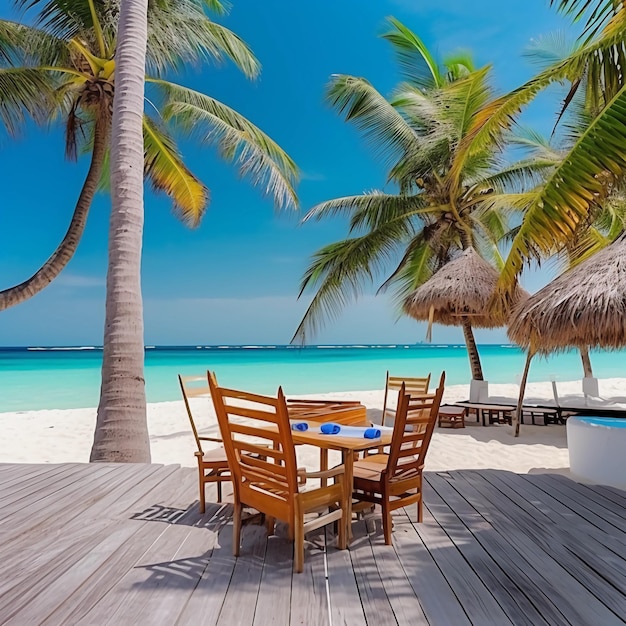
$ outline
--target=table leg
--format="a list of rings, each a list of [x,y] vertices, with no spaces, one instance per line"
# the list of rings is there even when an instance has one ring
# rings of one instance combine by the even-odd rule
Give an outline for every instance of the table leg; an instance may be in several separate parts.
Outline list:
[[[320,471],[326,471],[328,468],[328,450],[324,448],[320,448]],[[320,487],[327,487],[327,479],[323,477],[320,481]]]
[[[349,545],[352,538],[352,501],[353,479],[353,471],[354,455],[352,450],[342,450],[342,456],[344,467],[344,487],[346,491],[346,504],[345,508],[347,531],[346,537]]]

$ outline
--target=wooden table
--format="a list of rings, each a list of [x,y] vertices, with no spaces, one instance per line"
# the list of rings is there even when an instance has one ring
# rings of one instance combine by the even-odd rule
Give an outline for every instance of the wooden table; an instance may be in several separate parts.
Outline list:
[[[320,470],[328,469],[328,450],[336,450],[341,452],[344,466],[344,484],[346,491],[349,495],[346,500],[348,508],[346,512],[347,532],[348,540],[351,536],[352,506],[353,475],[354,453],[373,448],[371,447],[390,445],[392,437],[391,431],[384,431],[380,439],[369,439],[362,437],[347,437],[340,434],[327,435],[316,432],[320,422],[309,422],[309,431],[292,431],[292,437],[295,444],[304,444],[318,447],[322,453],[320,457]],[[326,421],[331,421],[328,415]]]

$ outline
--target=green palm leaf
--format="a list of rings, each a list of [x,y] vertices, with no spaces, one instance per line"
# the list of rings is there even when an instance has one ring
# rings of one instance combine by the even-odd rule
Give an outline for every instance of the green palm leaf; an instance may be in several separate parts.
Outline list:
[[[155,190],[164,191],[174,202],[174,208],[184,222],[193,227],[198,225],[205,211],[208,200],[208,190],[185,166],[173,140],[148,116],[144,116],[143,125],[145,160],[145,172]]]
[[[391,43],[394,49],[402,74],[409,83],[421,89],[429,89],[441,87],[445,81],[437,62],[420,38],[395,18],[389,16],[388,21],[393,28],[381,36]]]
[[[171,8],[167,3],[162,11],[152,13],[149,17],[149,35],[146,61],[148,70],[160,76],[173,67],[199,63],[204,60],[222,61],[228,57],[247,77],[256,77],[260,70],[260,64],[244,41],[228,29],[210,20],[199,7],[193,5],[183,13],[175,3],[171,3]]]
[[[580,224],[589,217],[591,210],[607,197],[615,181],[621,179],[626,171],[626,153],[623,146],[626,141],[626,88],[623,88],[614,99],[589,126],[545,183],[528,207],[522,224],[514,240],[502,274],[501,285],[509,287],[522,269],[524,260],[539,255],[548,255],[572,238]]]
[[[150,80],[162,89],[166,96],[166,102],[163,112],[164,120],[174,119],[186,129],[193,129],[203,143],[217,145],[222,156],[226,159],[239,164],[239,170],[242,176],[249,176],[254,184],[261,186],[266,194],[272,196],[279,207],[288,206],[297,206],[297,198],[294,187],[298,174],[297,167],[290,157],[269,137],[239,113],[207,95],[161,80]]]
[[[327,91],[327,99],[332,106],[345,115],[346,121],[353,121],[362,132],[366,140],[371,146],[376,156],[385,162],[390,164],[413,145],[416,139],[416,134],[396,109],[365,79],[344,75],[335,75],[332,80]]]
[[[31,117],[40,122],[46,119],[54,98],[53,86],[47,73],[32,68],[9,68],[0,70],[0,120],[9,134],[15,135],[23,124],[27,116]]]
[[[300,296],[306,289],[320,285],[291,341],[305,343],[308,336],[317,332],[325,320],[336,318],[340,310],[359,296],[362,292],[364,284],[370,284],[382,270],[387,260],[394,258],[404,233],[404,226],[399,222],[393,222],[359,237],[329,244],[316,253],[302,280]]]
[[[312,208],[303,218],[303,222],[314,219],[319,220],[326,217],[344,214],[350,214],[350,230],[355,231],[362,228],[376,229],[388,222],[400,219],[407,221],[412,217],[431,213],[438,208],[426,207],[423,199],[418,196],[406,196],[394,194],[386,194],[379,191],[373,191],[362,195],[339,198],[321,203]],[[406,232],[411,233],[410,227],[406,226]]]

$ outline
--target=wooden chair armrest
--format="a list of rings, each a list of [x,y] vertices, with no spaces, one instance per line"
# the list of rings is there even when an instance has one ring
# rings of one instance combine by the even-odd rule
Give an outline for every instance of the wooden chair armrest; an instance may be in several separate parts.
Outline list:
[[[223,443],[222,439],[217,437],[199,436],[198,438],[203,441],[208,441],[218,443]]]
[[[304,476],[304,482],[310,478],[320,478],[324,479],[342,475],[344,472],[344,465],[340,465],[335,467],[328,470],[313,472],[308,472],[304,469],[299,470],[298,473],[299,478]]]

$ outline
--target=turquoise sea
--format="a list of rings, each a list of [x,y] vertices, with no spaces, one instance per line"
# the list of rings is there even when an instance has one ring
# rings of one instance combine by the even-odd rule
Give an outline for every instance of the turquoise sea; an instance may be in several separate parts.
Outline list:
[[[208,369],[215,369],[221,383],[263,393],[274,393],[280,384],[288,395],[383,388],[386,369],[397,375],[420,375],[430,371],[435,377],[445,368],[448,385],[468,383],[471,378],[465,345],[417,345],[285,346],[232,346],[146,347],[145,365],[147,397],[149,402],[177,400],[180,396],[176,374],[202,374]],[[0,412],[38,409],[96,407],[99,396],[101,349],[94,347],[23,347],[19,348],[0,348]],[[516,383],[523,369],[525,356],[517,347],[508,345],[480,345],[479,349],[486,379],[493,383]],[[529,381],[546,381],[554,378],[558,381],[575,380],[582,377],[579,353],[573,351],[546,358],[536,358],[532,366]],[[593,372],[600,378],[625,377],[626,351],[592,353]]]

